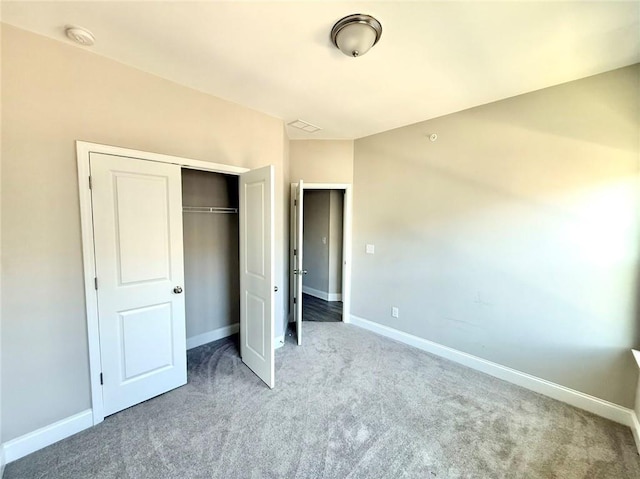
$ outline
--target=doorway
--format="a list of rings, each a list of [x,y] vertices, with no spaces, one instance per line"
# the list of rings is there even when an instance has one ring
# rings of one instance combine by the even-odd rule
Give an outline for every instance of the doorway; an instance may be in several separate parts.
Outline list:
[[[292,313],[289,321],[294,324],[298,346],[302,344],[303,321],[305,314],[304,306],[306,301],[308,312],[327,318],[327,314],[335,321],[350,322],[351,237],[351,220],[352,196],[350,184],[317,183],[306,183],[302,180],[291,184],[291,216],[290,263],[292,267],[290,274],[290,309]],[[316,210],[322,210],[320,223],[314,218],[307,222],[304,215],[308,212],[315,216]],[[332,230],[333,234],[334,261],[330,260]],[[310,259],[304,248],[310,246],[320,252],[311,251]],[[304,208],[308,198],[311,204],[310,208]],[[327,205],[323,208],[317,208],[321,204]]]
[[[344,190],[312,189],[306,187],[304,192],[303,233],[304,267],[305,272],[302,277],[302,297],[303,321],[331,322],[342,321],[342,286]]]

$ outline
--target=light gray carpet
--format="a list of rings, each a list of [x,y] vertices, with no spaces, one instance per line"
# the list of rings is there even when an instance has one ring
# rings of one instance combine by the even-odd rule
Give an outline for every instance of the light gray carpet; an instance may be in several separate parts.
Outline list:
[[[233,340],[225,339],[189,352],[189,385],[107,418],[102,424],[8,465],[4,479],[147,478],[252,478],[369,478],[576,478],[605,479],[640,478],[640,461],[629,429],[555,401],[343,323],[305,323],[305,345],[299,348],[290,341],[276,354],[276,390],[269,390],[241,363]]]

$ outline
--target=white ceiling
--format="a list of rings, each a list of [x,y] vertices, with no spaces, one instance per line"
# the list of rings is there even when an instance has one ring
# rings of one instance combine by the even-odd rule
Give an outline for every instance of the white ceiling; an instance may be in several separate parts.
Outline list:
[[[321,139],[356,138],[640,62],[640,1],[606,2],[340,2],[316,1],[280,2],[154,2],[2,2],[2,21],[67,43],[63,27],[71,23],[89,28],[97,38],[92,51],[162,77],[269,114],[288,122],[299,118],[323,128],[314,134],[288,127],[289,138]],[[353,59],[342,54],[329,42],[330,27],[340,18],[351,13],[369,13],[383,23],[381,42],[363,57]]]

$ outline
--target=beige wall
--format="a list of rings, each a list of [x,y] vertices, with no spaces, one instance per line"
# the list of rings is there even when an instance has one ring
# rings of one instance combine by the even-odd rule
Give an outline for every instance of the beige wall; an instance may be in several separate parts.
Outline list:
[[[304,182],[327,183],[353,183],[353,140],[290,140],[290,182],[298,182],[301,178]]]
[[[290,209],[291,205],[290,184],[290,141],[286,131],[286,127],[283,122],[282,126],[283,152],[283,187],[284,191],[282,197],[283,218],[282,229],[282,234],[285,252],[283,256],[281,281],[277,286],[282,295],[283,310],[282,327],[282,334],[286,336],[287,326],[290,312],[290,303],[292,300],[290,276],[292,255],[290,249],[290,224],[291,218]]]
[[[3,293],[2,312],[2,441],[6,441],[91,407],[90,397],[75,146],[76,139],[252,168],[272,164],[276,167],[276,265],[284,265],[284,170],[285,138],[280,120],[184,87],[93,54],[86,50],[58,42],[4,25],[2,29],[2,276]],[[284,298],[282,287],[276,295],[277,328],[282,334]],[[277,266],[276,281],[283,285],[284,268]]]
[[[193,213],[185,212],[183,216],[184,265],[185,283],[186,337],[189,338],[240,322],[239,235],[239,218],[237,214],[219,213]],[[213,206],[238,208],[238,177],[234,176],[187,169],[182,169],[182,197],[184,206]]]
[[[638,277],[640,228],[638,205],[639,157],[639,69],[637,65],[357,140],[354,162],[353,314],[628,407],[633,408],[637,373],[629,348],[639,344],[640,308]],[[365,255],[365,243],[375,243],[375,255]],[[399,306],[400,318],[390,318],[391,306]],[[431,143],[426,135],[436,132],[440,138]]]

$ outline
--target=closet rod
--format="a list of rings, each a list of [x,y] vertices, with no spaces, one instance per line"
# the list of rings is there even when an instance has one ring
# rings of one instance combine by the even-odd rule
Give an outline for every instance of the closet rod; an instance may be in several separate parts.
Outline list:
[[[233,214],[238,212],[238,208],[222,207],[211,207],[205,206],[207,207],[199,206],[183,206],[183,212],[188,213],[186,212],[193,213],[216,213],[229,214]]]

